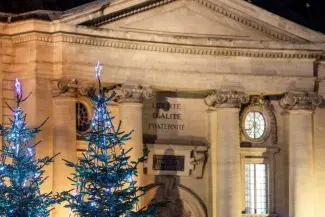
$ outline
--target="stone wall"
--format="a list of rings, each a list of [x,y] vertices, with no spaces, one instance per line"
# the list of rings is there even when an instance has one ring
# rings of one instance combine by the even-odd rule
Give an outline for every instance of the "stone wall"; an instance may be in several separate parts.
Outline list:
[[[193,35],[176,36],[171,33],[164,35],[153,32],[135,32],[123,30],[122,26],[129,23],[122,20],[115,25],[107,25],[100,29],[70,25],[62,21],[50,22],[31,20],[14,23],[9,25],[0,24],[0,86],[1,90],[0,103],[0,122],[6,125],[12,114],[3,102],[14,106],[13,80],[17,77],[21,78],[25,93],[33,92],[30,100],[23,104],[29,125],[33,127],[41,123],[45,118],[51,117],[35,140],[43,140],[37,151],[38,156],[52,155],[59,151],[63,153],[47,171],[51,178],[47,180],[43,190],[61,190],[70,187],[69,183],[62,182],[71,171],[65,169],[60,159],[66,156],[76,161],[77,149],[83,149],[86,144],[76,141],[74,103],[86,99],[80,92],[80,86],[94,84],[95,77],[93,69],[95,63],[99,60],[104,64],[102,79],[103,84],[108,86],[119,85],[131,92],[130,96],[122,95],[118,103],[112,103],[111,109],[116,122],[121,119],[125,130],[135,129],[133,139],[127,145],[136,149],[132,158],[141,154],[142,144],[147,144],[157,153],[165,148],[188,156],[185,161],[188,166],[185,172],[175,172],[172,179],[164,173],[163,178],[153,175],[147,165],[140,169],[141,176],[139,180],[142,184],[163,183],[166,189],[155,188],[144,201],[148,201],[165,190],[191,201],[198,206],[197,213],[209,213],[208,216],[215,217],[217,213],[231,217],[239,217],[242,204],[240,197],[242,190],[240,184],[240,155],[239,102],[236,94],[271,96],[277,123],[277,144],[267,141],[267,145],[280,148],[280,152],[275,154],[274,177],[274,191],[270,192],[274,198],[274,211],[281,217],[290,216],[296,200],[291,198],[294,190],[289,180],[294,177],[290,171],[297,169],[300,173],[294,181],[306,189],[306,185],[300,184],[313,177],[313,194],[315,215],[309,217],[318,217],[324,205],[325,183],[324,137],[325,121],[324,104],[314,111],[313,122],[309,122],[310,112],[292,115],[278,104],[285,93],[290,91],[317,92],[324,96],[324,81],[325,75],[323,58],[324,44],[306,42],[306,31],[302,29],[297,36],[287,33],[282,33],[298,42],[292,43],[281,41],[254,41],[262,32],[252,36],[254,40],[219,39]],[[216,89],[227,89],[229,98],[220,108],[213,103],[208,106],[204,100],[207,95],[214,97]],[[202,176],[197,176],[199,166],[194,167],[194,152],[202,157],[202,152],[208,152],[207,163]],[[168,18],[172,20],[178,19],[180,14],[191,15],[194,3],[200,5],[204,1],[197,1],[184,9],[181,0],[174,8],[181,8]],[[296,141],[298,163],[313,161],[313,166],[300,165],[299,169],[290,165],[290,161],[295,160],[292,150],[295,144],[291,141]],[[54,84],[59,81],[65,81],[65,89],[59,89]],[[314,148],[311,152],[304,156],[304,145]],[[252,28],[253,22],[246,23],[248,15],[244,18],[246,28]],[[57,216],[67,211],[59,208],[54,212]],[[322,38],[318,33],[308,39],[318,40]],[[148,89],[153,90],[153,97],[145,96]],[[270,36],[272,27],[267,27],[268,31],[263,39]],[[220,5],[213,9],[222,14],[225,10],[218,9]],[[162,18],[158,15],[157,20],[164,27]],[[140,14],[136,20],[142,21],[145,16]],[[184,20],[179,20],[178,27],[184,25]],[[148,19],[137,27],[145,27]],[[310,201],[306,201],[306,208],[310,209]],[[184,26],[187,31],[193,30],[188,26]],[[300,174],[305,170],[307,178]],[[197,12],[207,11],[207,7]],[[233,22],[236,16],[229,17]],[[304,129],[304,120],[308,123]],[[163,8],[170,11],[170,6]],[[262,19],[270,19],[265,15]],[[195,23],[195,28],[201,24]],[[273,37],[282,37],[280,34]],[[153,15],[158,11],[149,13]]]

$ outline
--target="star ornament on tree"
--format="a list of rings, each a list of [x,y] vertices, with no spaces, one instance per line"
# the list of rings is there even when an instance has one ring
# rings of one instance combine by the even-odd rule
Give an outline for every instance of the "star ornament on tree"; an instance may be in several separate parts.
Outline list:
[[[101,74],[102,68],[103,70],[103,65],[101,65],[100,61],[98,61],[96,67],[95,65],[96,78],[99,79]]]
[[[131,161],[130,154],[132,148],[126,146],[126,141],[130,140],[133,130],[126,132],[121,129],[121,121],[118,126],[114,126],[113,121],[114,118],[108,108],[109,103],[115,96],[114,92],[108,96],[105,87],[101,86],[100,73],[103,67],[99,61],[95,67],[96,76],[98,81],[98,92],[94,91],[89,94],[89,98],[94,102],[94,115],[91,121],[91,129],[83,136],[88,143],[87,149],[82,155],[78,163],[65,161],[67,166],[74,169],[71,180],[77,193],[67,191],[62,193],[62,198],[69,203],[64,206],[72,210],[72,214],[81,217],[151,217],[158,216],[158,207],[164,206],[166,202],[151,203],[143,207],[139,207],[139,203],[140,197],[144,196],[152,187],[152,185],[142,186],[138,186],[133,178],[138,176],[138,165],[147,160],[148,153],[146,152],[137,159]]]
[[[16,78],[15,83],[16,92],[19,97],[22,93],[21,86],[21,85],[18,79],[19,78]]]
[[[19,104],[28,99],[29,95],[23,99],[23,88],[18,79],[15,79],[16,96],[16,107],[12,108],[6,103],[8,107],[14,114],[14,118],[9,118],[10,127],[0,125],[0,136],[2,136],[2,145],[0,148],[0,217],[49,217],[53,206],[61,202],[59,195],[55,195],[51,193],[41,193],[41,188],[47,178],[45,175],[45,167],[53,163],[55,156],[49,157],[37,158],[33,151],[40,142],[35,142],[35,137],[41,130],[47,119],[40,125],[34,128],[27,128],[26,115],[21,108]]]

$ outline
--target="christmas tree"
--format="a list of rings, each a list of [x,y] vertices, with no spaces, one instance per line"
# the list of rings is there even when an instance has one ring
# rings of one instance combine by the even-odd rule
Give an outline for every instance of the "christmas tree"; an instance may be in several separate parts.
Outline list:
[[[51,193],[41,193],[40,187],[48,177],[44,177],[44,167],[53,162],[54,157],[47,157],[40,159],[35,159],[34,149],[39,143],[33,143],[32,141],[40,130],[41,126],[47,121],[45,120],[38,128],[29,129],[26,125],[26,116],[20,107],[20,103],[26,100],[29,96],[25,98],[22,97],[22,88],[17,78],[16,81],[16,101],[17,105],[16,109],[13,109],[7,104],[14,114],[14,118],[9,120],[12,127],[8,128],[0,125],[0,130],[3,137],[3,144],[0,153],[0,217],[48,217],[53,205],[59,202],[57,196],[55,196]]]
[[[94,103],[94,116],[91,121],[91,127],[90,132],[84,135],[88,143],[88,147],[78,164],[66,161],[67,166],[75,168],[75,172],[71,180],[76,189],[76,192],[64,192],[63,197],[69,202],[66,206],[72,210],[72,213],[81,217],[134,217],[157,216],[156,207],[164,204],[151,204],[138,210],[137,205],[140,197],[144,195],[150,186],[142,187],[137,186],[134,179],[137,175],[137,165],[147,159],[145,154],[135,162],[130,160],[128,154],[133,149],[125,150],[123,147],[125,141],[129,140],[132,132],[128,133],[121,131],[121,121],[117,128],[112,123],[113,118],[107,108],[108,103],[114,98],[114,93],[107,97],[107,90],[101,86],[100,75],[103,66],[98,63],[95,69],[99,87],[97,95],[94,90],[89,96]]]

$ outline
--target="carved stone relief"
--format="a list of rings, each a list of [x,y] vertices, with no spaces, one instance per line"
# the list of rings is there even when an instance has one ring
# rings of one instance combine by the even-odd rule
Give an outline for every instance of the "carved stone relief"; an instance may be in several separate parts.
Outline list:
[[[303,109],[311,110],[314,109],[321,104],[323,99],[322,96],[318,95],[317,93],[299,92],[288,92],[280,99],[279,103],[282,108],[290,110]]]
[[[78,80],[76,79],[67,79],[63,78],[61,79],[52,81],[52,93],[53,97],[63,96],[72,97],[77,97],[77,95],[86,96],[87,96],[89,92],[93,90],[93,86],[88,84],[78,82]]]
[[[241,139],[243,141],[250,141],[254,143],[260,143],[264,142],[270,138],[271,140],[271,144],[277,144],[277,123],[275,115],[275,109],[270,100],[262,96],[251,96],[249,102],[247,106],[243,108],[240,114],[240,119]],[[246,114],[251,111],[258,111],[262,113],[265,119],[266,123],[266,127],[265,132],[261,139],[256,140],[254,141],[249,138],[245,136],[245,132],[244,119]]]
[[[249,101],[249,96],[245,93],[241,91],[231,90],[216,90],[211,94],[209,95],[204,99],[206,104],[209,106],[217,108],[221,107],[234,108],[238,108],[243,104],[247,104]]]
[[[183,202],[180,197],[179,188],[178,190],[179,177],[170,175],[170,176],[166,175],[162,176],[156,176],[156,182],[160,184],[156,192],[155,199],[154,197],[153,202],[164,201],[169,201],[168,206],[159,208],[159,217],[194,217],[191,212],[192,211],[185,210]]]
[[[151,202],[160,202],[167,201],[169,202],[166,207],[160,207],[158,211],[159,211],[159,217],[205,217],[206,213],[202,205],[201,201],[198,200],[197,197],[193,195],[193,192],[190,192],[180,185],[180,176],[177,175],[177,171],[169,171],[168,175],[163,175],[166,173],[157,174],[155,177],[155,185],[158,186],[154,190],[151,195],[153,196]],[[168,156],[173,155],[178,155],[178,151],[174,152],[174,149],[170,148],[165,150],[164,154],[167,158],[169,160]],[[202,158],[198,159],[198,164],[202,164],[201,163]],[[199,152],[204,150],[197,149],[193,151]]]
[[[152,96],[152,89],[148,87],[144,87],[140,85],[131,85],[123,84],[125,85],[120,85],[115,88],[114,91],[116,92],[116,96],[114,100],[120,103],[127,102],[142,103],[144,99],[150,99]]]

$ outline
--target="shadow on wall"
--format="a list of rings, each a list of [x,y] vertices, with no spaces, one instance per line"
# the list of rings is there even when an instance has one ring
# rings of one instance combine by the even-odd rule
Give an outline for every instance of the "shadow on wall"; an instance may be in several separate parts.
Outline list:
[[[157,175],[155,178],[155,184],[159,185],[153,200],[151,202],[157,202],[168,201],[168,206],[159,208],[159,217],[193,217],[190,212],[188,213],[185,211],[183,202],[180,197],[180,193],[178,187],[180,183],[180,178],[177,174],[177,167],[171,158],[174,154],[174,149],[167,149],[164,154],[163,161],[165,166],[161,169],[171,171],[169,175]]]

